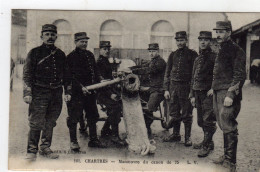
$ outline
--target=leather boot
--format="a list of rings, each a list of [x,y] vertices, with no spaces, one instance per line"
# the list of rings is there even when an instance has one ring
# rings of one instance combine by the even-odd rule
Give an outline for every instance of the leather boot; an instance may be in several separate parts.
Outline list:
[[[26,159],[29,161],[35,161],[36,159],[36,155],[38,151],[38,146],[40,138],[41,130],[34,130],[30,129],[28,135],[28,141],[27,150]]]
[[[185,146],[187,147],[192,146],[192,142],[190,136],[191,138],[191,125],[193,124],[187,123],[185,125]]]
[[[126,142],[121,139],[119,135],[119,131],[118,124],[113,124],[112,127],[112,134],[111,141],[115,144],[121,146],[127,145],[126,144]]]
[[[96,123],[92,121],[93,122],[89,122],[89,130],[90,140],[88,144],[89,147],[104,148],[108,147],[104,144],[103,143],[102,144],[98,138],[97,138]]]
[[[71,142],[75,142],[76,144],[77,140],[77,131],[76,130],[77,126],[76,125],[72,125],[69,127],[70,141]]]
[[[78,144],[77,137],[77,130],[76,132],[77,128],[77,125],[73,124],[75,125],[70,125],[69,129],[70,139],[70,149],[75,152],[78,152],[80,148]]]
[[[82,116],[79,122],[80,126],[79,130],[81,135],[85,137],[88,137],[87,126],[85,123],[85,121],[83,117],[84,116]]]
[[[79,142],[72,142],[71,141],[70,146],[71,151],[77,153],[75,152],[79,152],[80,148],[79,144],[77,143]]]
[[[213,163],[217,164],[222,165],[225,159],[226,152],[227,148],[227,140],[226,136],[228,135],[224,134],[223,133],[224,145],[224,155],[222,155],[218,158],[214,160],[213,159]]]
[[[172,134],[169,136],[163,139],[164,142],[177,142],[181,141],[180,131],[181,123],[182,122],[174,122],[173,125],[173,134]]]
[[[51,127],[47,127],[47,128],[43,130],[42,135],[40,149],[39,154],[47,158],[53,159],[57,159],[59,156],[59,155],[54,153],[50,148],[52,142],[53,128]]]
[[[238,139],[237,135],[238,135],[237,131],[233,131],[235,132],[231,132],[224,135],[226,135],[227,142],[227,146],[225,155],[225,159],[223,163],[223,167],[225,167],[229,169],[231,171],[235,171],[236,169],[236,161],[237,147]]]
[[[101,133],[101,137],[107,137],[111,136],[112,132],[110,128],[110,123],[107,121],[106,120],[102,128]]]
[[[212,149],[212,141],[213,143],[212,139],[214,132],[206,131],[205,130],[204,136],[205,134],[204,142],[202,147],[198,153],[198,157],[207,157],[210,152]]]
[[[151,112],[147,110],[145,110],[144,119],[145,117],[145,122],[147,130],[147,134],[149,139],[153,139],[152,130],[151,129],[151,125],[153,122],[153,112]]]
[[[105,144],[101,143],[99,139],[96,137],[90,137],[90,140],[88,144],[88,147],[105,148],[107,148],[107,146]]]

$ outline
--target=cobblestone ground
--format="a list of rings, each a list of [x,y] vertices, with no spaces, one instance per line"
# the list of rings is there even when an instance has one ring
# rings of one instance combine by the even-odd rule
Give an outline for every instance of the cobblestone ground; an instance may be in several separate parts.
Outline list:
[[[11,101],[9,139],[9,169],[16,169],[25,170],[35,169],[42,170],[47,169],[52,170],[57,169],[64,170],[79,169],[83,170],[90,169],[123,170],[163,170],[186,171],[225,171],[225,169],[212,163],[213,159],[219,157],[223,152],[223,141],[222,132],[218,129],[214,137],[215,145],[215,150],[207,157],[202,159],[197,157],[197,150],[185,147],[182,142],[178,143],[166,143],[162,142],[162,138],[170,134],[171,130],[167,131],[162,128],[160,122],[156,121],[152,124],[152,128],[157,147],[156,154],[144,157],[130,153],[126,148],[119,148],[113,145],[108,140],[102,140],[110,145],[108,149],[91,149],[87,147],[88,139],[79,135],[79,142],[82,152],[81,154],[70,154],[69,149],[69,136],[68,129],[66,125],[66,121],[67,113],[65,103],[63,109],[54,131],[52,149],[60,154],[59,160],[48,160],[43,157],[39,156],[36,162],[32,163],[27,163],[24,159],[26,153],[27,135],[29,129],[28,125],[27,114],[28,106],[22,100],[22,85],[20,79],[14,79],[14,90],[11,94]],[[239,129],[239,140],[238,147],[237,168],[239,172],[259,171],[260,167],[260,120],[259,116],[260,106],[260,86],[248,84],[244,87],[243,94],[242,109],[238,117]],[[192,138],[193,142],[200,142],[202,138],[202,130],[196,125],[196,110],[194,110],[194,121],[192,131]],[[109,163],[88,163],[88,159],[94,158],[106,159]],[[139,161],[141,163],[129,166],[122,166],[126,164],[119,163],[119,160]],[[121,136],[125,131],[123,121],[120,125],[120,130]],[[98,134],[100,134],[100,130],[104,122],[98,122]],[[184,130],[182,124],[181,132],[183,141]],[[167,163],[167,161],[171,161],[171,164]],[[144,162],[145,159],[148,163]]]

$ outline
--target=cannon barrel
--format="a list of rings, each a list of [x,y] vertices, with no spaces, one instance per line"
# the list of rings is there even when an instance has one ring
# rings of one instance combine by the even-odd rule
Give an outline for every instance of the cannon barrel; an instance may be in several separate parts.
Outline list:
[[[109,81],[105,81],[97,84],[90,85],[86,87],[88,91],[89,90],[93,90],[101,88],[114,84],[118,83],[123,79],[119,78],[114,79]]]

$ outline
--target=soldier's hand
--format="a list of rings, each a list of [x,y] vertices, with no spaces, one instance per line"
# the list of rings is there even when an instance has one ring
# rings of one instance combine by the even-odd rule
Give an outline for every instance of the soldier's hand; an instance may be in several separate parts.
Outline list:
[[[111,94],[111,99],[115,101],[118,101],[119,100],[116,94]]]
[[[229,98],[230,97],[225,97],[224,102],[224,106],[228,107],[232,105],[233,103],[233,99]]]
[[[65,102],[69,102],[71,99],[71,95],[65,95],[64,100]]]
[[[32,101],[32,96],[25,96],[23,99],[25,103],[30,104]]]
[[[84,95],[91,94],[91,92],[89,92],[89,91],[86,87],[82,87],[82,91]]]
[[[165,91],[164,96],[166,100],[170,99],[170,95],[169,91]]]
[[[190,101],[193,107],[195,107],[195,97],[190,98]]]
[[[213,94],[213,89],[211,89],[207,92],[207,96],[212,96]]]

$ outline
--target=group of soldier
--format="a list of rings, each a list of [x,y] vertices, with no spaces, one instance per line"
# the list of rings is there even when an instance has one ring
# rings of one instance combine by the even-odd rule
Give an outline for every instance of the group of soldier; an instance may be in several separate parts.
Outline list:
[[[179,142],[181,138],[180,132],[181,120],[184,124],[185,133],[184,140],[185,146],[192,146],[191,136],[193,115],[192,116],[193,107],[197,107],[197,124],[202,128],[204,135],[202,142],[197,144],[193,144],[193,148],[199,149],[198,157],[206,157],[214,148],[213,136],[217,128],[216,121],[223,132],[224,144],[224,155],[214,162],[235,171],[238,136],[237,123],[236,119],[241,108],[242,92],[242,87],[246,78],[245,60],[245,54],[241,48],[231,40],[232,25],[230,21],[217,21],[215,29],[217,36],[217,41],[220,47],[217,53],[212,50],[210,46],[212,41],[212,31],[201,31],[199,35],[199,54],[187,47],[187,35],[185,31],[176,32],[176,42],[178,49],[170,54],[167,64],[159,54],[159,45],[155,43],[150,43],[148,49],[151,60],[140,68],[138,66],[131,69],[134,74],[142,75],[149,74],[149,87],[146,98],[148,107],[144,112],[145,123],[149,137],[152,137],[151,125],[153,121],[153,112],[157,111],[159,104],[166,99],[169,103],[169,112],[172,118],[173,133],[168,137],[164,138],[164,142]],[[120,88],[116,85],[96,90],[88,90],[86,86],[113,79],[113,68],[108,59],[111,45],[109,41],[101,41],[99,46],[100,50],[100,55],[96,63],[93,53],[86,50],[89,38],[85,32],[76,33],[74,37],[76,48],[66,57],[64,53],[54,45],[57,35],[57,29],[55,25],[47,24],[42,27],[41,36],[43,44],[33,49],[29,53],[24,66],[24,101],[29,104],[29,123],[30,129],[28,137],[27,159],[35,161],[40,139],[39,154],[52,159],[59,157],[50,149],[54,127],[62,109],[62,85],[65,91],[64,99],[67,104],[68,112],[67,124],[70,135],[70,148],[75,151],[80,149],[77,139],[77,125],[85,114],[88,122],[89,132],[89,147],[106,148],[105,144],[98,139],[97,134],[96,123],[99,117],[96,102],[105,105],[108,117],[101,131],[101,136],[108,136],[113,143],[121,145],[127,144],[119,136],[118,126],[120,122],[122,110],[122,104],[120,98]],[[86,131],[84,124],[80,130]]]

